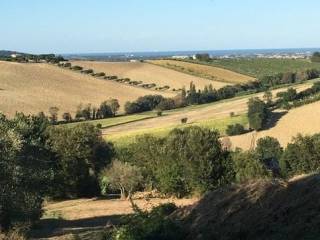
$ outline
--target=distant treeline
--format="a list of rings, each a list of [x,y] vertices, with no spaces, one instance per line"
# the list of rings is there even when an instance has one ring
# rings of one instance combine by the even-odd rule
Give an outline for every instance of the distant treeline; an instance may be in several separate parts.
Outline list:
[[[35,62],[33,63],[45,62],[50,63],[57,64],[62,61],[66,61],[62,56],[58,56],[54,54],[38,54],[40,55],[21,53],[15,53],[17,54],[12,53],[11,55],[6,55],[0,56],[0,60],[7,61],[18,62],[22,63]]]

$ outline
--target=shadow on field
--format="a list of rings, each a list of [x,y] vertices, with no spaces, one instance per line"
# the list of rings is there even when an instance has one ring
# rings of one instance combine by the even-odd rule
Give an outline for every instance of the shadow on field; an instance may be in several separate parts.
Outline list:
[[[101,230],[111,225],[115,225],[119,223],[120,219],[123,215],[112,215],[110,216],[105,216],[89,218],[80,219],[76,220],[53,219],[44,219],[40,220],[38,224],[34,227],[30,235],[30,237],[35,239],[40,238],[44,238],[55,237],[67,234],[77,234],[89,231]]]
[[[287,111],[282,111],[280,112],[271,112],[270,117],[268,121],[265,125],[263,129],[263,130],[267,130],[271,128],[275,127],[279,120],[289,112]]]
[[[319,212],[320,208],[320,174],[307,176],[288,182],[273,180],[261,180],[253,181],[240,185],[234,185],[206,194],[204,198],[191,208],[189,207],[189,213],[182,223],[183,226],[186,231],[186,240],[198,239],[249,240],[281,240],[285,239],[298,240],[302,239],[315,240],[320,240],[320,216]],[[187,209],[183,210],[188,213]]]

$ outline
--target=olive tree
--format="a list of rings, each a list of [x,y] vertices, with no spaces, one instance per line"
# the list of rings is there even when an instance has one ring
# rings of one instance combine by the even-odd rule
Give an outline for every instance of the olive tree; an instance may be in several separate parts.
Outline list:
[[[143,178],[139,168],[135,166],[128,163],[122,162],[118,160],[114,160],[109,168],[104,169],[101,174],[101,179],[107,182],[111,188],[115,190],[119,190],[121,194],[121,199],[131,199],[131,197],[133,193],[138,187],[142,182]]]

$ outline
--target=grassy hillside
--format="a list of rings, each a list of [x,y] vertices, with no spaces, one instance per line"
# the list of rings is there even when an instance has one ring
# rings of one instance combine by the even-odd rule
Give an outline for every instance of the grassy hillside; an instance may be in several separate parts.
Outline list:
[[[209,79],[215,81],[225,82],[233,84],[238,83],[244,83],[249,81],[254,80],[254,78],[246,75],[241,74],[221,68],[200,64],[193,63],[181,61],[171,60],[153,60],[148,62],[181,72]]]
[[[167,126],[160,128],[142,129],[134,130],[127,132],[125,131],[121,133],[111,133],[104,135],[104,136],[107,141],[111,141],[118,146],[124,146],[131,143],[135,141],[136,137],[140,136],[144,134],[151,134],[157,137],[165,137],[169,132],[175,128],[181,128],[193,126],[198,126],[218,130],[221,134],[225,134],[225,131],[228,125],[238,123],[243,125],[247,125],[248,121],[246,115],[240,115],[235,117],[228,117],[217,119],[201,120],[192,122],[188,124],[184,124],[178,123],[174,125]]]
[[[320,112],[320,102],[316,102],[311,104],[306,105],[290,110],[288,113],[284,112],[278,114],[281,118],[277,121],[275,126],[267,130],[262,131],[258,132],[254,137],[253,134],[255,133],[250,133],[238,136],[231,137],[231,140],[234,147],[239,147],[245,149],[249,149],[252,138],[258,139],[267,136],[271,136],[277,138],[282,145],[282,146],[286,146],[291,141],[293,137],[300,133],[304,135],[309,134],[314,134],[320,132],[320,122],[319,118]]]
[[[239,239],[262,240],[303,239],[315,240],[320,238],[320,228],[319,230],[320,216],[318,210],[320,206],[320,201],[314,201],[320,197],[320,175],[312,175],[293,179],[288,182],[265,180],[252,181],[245,184],[232,186],[206,194],[203,199],[198,202],[194,206],[185,208],[177,212],[176,215],[182,214],[183,223],[183,227],[187,232],[185,240],[204,239],[222,239],[224,240]]]
[[[211,81],[207,79],[195,76],[193,76],[157,66],[146,63],[136,62],[105,62],[83,61],[75,61],[71,64],[82,66],[82,67],[92,69],[98,72],[104,72],[108,75],[115,75],[121,78],[129,78],[134,81],[141,81],[146,84],[150,84],[154,83],[159,87],[169,86],[170,90],[175,89],[181,89],[184,85],[187,89],[189,86],[191,81],[193,81],[197,87],[202,89],[206,85],[212,84],[214,88],[220,88],[226,85],[226,83]]]
[[[160,92],[130,86],[110,81],[102,80],[51,65],[45,64],[28,64],[4,62],[0,62],[0,110],[7,115],[11,116],[17,111],[21,111],[27,113],[37,113],[41,111],[47,112],[49,107],[56,106],[60,109],[59,116],[64,112],[70,112],[74,114],[77,106],[81,103],[85,104],[90,103],[97,105],[110,98],[117,98],[122,106],[127,101],[131,101],[148,94],[159,94]],[[162,94],[167,97],[172,97],[176,94],[168,92]]]
[[[240,73],[255,77],[258,77],[266,75],[272,75],[278,73],[283,73],[291,71],[293,72],[301,70],[316,68],[316,69],[320,69],[320,63],[312,63],[308,60],[296,59],[298,60],[290,59],[274,59],[252,58],[248,59],[243,58],[239,59],[222,59],[214,60],[208,64],[210,65],[227,69]]]
[[[169,132],[173,127],[182,126],[181,121],[182,118],[188,118],[188,125],[195,125],[206,126],[210,128],[215,128],[221,131],[223,134],[227,125],[234,123],[240,123],[245,125],[248,122],[244,116],[247,110],[247,103],[249,98],[255,96],[262,97],[264,93],[258,93],[234,98],[212,103],[200,105],[195,105],[184,108],[167,111],[163,112],[163,116],[149,119],[141,119],[141,120],[129,123],[124,123],[118,126],[110,126],[109,128],[103,129],[103,134],[105,135],[106,139],[114,141],[117,143],[124,143],[133,141],[135,136],[147,133],[163,136]],[[298,92],[310,87],[314,81],[311,81],[306,83],[294,86]],[[273,90],[274,97],[278,91],[284,91],[288,87]],[[233,118],[229,117],[231,112],[234,112],[239,117]],[[243,140],[251,142],[251,138]],[[154,116],[154,113],[150,112],[149,114]],[[294,135],[290,135],[289,139],[296,134]],[[317,121],[315,117],[313,121]]]

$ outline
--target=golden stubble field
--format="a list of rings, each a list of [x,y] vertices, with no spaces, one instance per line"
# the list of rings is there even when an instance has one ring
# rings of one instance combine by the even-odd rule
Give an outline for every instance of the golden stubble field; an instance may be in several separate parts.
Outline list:
[[[97,72],[103,72],[107,75],[115,75],[121,78],[129,78],[136,81],[141,81],[148,84],[155,83],[158,87],[169,86],[171,90],[174,89],[179,89],[183,87],[189,88],[190,82],[193,82],[197,88],[203,89],[207,85],[212,84],[214,88],[218,89],[228,84],[227,83],[216,81],[214,81],[183,73],[177,71],[147,63],[135,62],[109,62],[87,61],[73,61],[71,65],[78,65],[88,69],[92,69]]]
[[[274,127],[267,130],[256,133],[255,138],[257,140],[264,137],[269,136],[277,138],[282,146],[284,147],[291,142],[293,137],[297,136],[298,134],[307,135],[311,135],[320,132],[320,102],[316,102],[311,104],[305,105],[291,110],[281,118],[279,120]],[[246,150],[250,148],[254,133],[251,132],[247,134],[236,136],[230,138],[232,143],[233,147],[239,147]]]
[[[122,107],[126,101],[131,101],[148,94],[161,94],[167,97],[174,97],[175,93],[154,91],[126,85],[119,83],[99,79],[68,70],[59,68],[55,66],[47,64],[28,64],[4,62],[0,62],[0,111],[10,116],[14,115],[16,111],[27,113],[37,113],[41,111],[47,112],[50,106],[56,106],[60,109],[59,116],[64,112],[75,113],[77,107],[80,103],[84,104],[91,103],[97,106],[103,101],[111,98],[115,98],[119,100]]]
[[[217,67],[205,65],[186,62],[182,61],[170,60],[152,60],[151,63],[161,66],[173,69],[202,77],[211,79],[217,81],[236,84],[241,83],[245,83],[251,81],[253,81],[255,78],[225,69]]]
[[[231,112],[233,112],[238,115],[243,114],[247,112],[247,103],[250,97],[258,97],[262,98],[265,93],[259,93],[254,95],[239,97],[241,98],[230,99],[220,102],[210,104],[195,106],[192,108],[179,109],[161,117],[162,118],[155,118],[138,121],[124,124],[117,126],[111,127],[103,130],[103,134],[107,135],[114,135],[127,133],[132,132],[136,132],[148,129],[159,128],[164,128],[179,125],[182,118],[188,118],[188,123],[198,122],[202,120],[220,119],[224,118],[229,117]],[[310,87],[313,83],[306,83],[299,85],[293,87],[298,91],[298,92]],[[274,97],[279,92],[287,89],[287,87],[278,89],[272,91]],[[235,142],[235,144],[240,146],[240,142],[243,140],[243,142],[249,141],[243,136],[239,136],[241,140]],[[307,118],[307,116],[300,116],[303,118]],[[320,120],[319,122],[319,129],[320,127]]]

